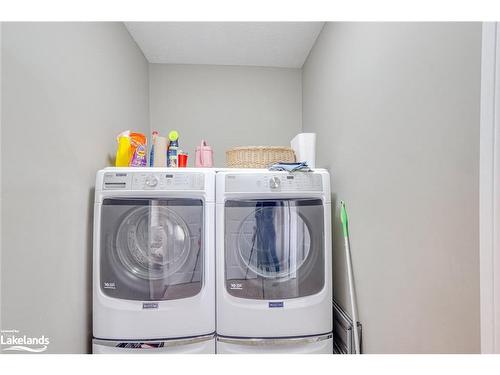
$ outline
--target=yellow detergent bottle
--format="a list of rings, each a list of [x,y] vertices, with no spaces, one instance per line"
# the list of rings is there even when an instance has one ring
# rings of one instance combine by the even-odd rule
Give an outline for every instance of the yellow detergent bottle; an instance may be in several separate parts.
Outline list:
[[[115,163],[116,167],[128,167],[130,162],[132,149],[131,145],[131,141],[129,135],[120,135],[118,138],[118,146],[116,154],[116,161]]]

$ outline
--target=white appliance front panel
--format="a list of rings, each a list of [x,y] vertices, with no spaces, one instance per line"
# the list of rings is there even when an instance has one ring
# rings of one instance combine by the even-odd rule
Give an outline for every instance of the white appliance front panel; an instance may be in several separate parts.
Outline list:
[[[290,192],[313,191],[323,191],[321,175],[307,172],[295,173],[281,172],[277,173],[269,172],[268,173],[252,174],[247,174],[229,173],[225,175],[225,191],[229,193],[240,192]]]
[[[325,284],[322,290],[315,294],[297,298],[281,299],[255,299],[239,298],[232,295],[226,290],[225,250],[225,204],[217,204],[216,221],[217,232],[216,237],[217,249],[216,266],[217,288],[217,333],[224,336],[239,337],[253,337],[268,338],[288,336],[300,336],[317,335],[332,331],[333,325],[332,308],[331,304],[332,296],[331,219],[331,204],[324,203],[324,249],[323,247]]]
[[[204,175],[201,173],[164,172],[154,171],[138,171],[129,173],[125,172],[107,172],[104,174],[102,190],[145,190],[203,190],[204,184]]]
[[[187,298],[154,301],[150,300],[144,301],[114,298],[104,294],[101,288],[102,281],[100,271],[101,231],[101,204],[96,202],[94,213],[94,250],[93,273],[93,337],[100,339],[132,340],[148,338],[148,340],[203,335],[215,333],[215,292],[214,215],[214,203],[204,203],[204,248],[203,283],[200,291],[194,296]]]
[[[302,338],[278,339],[235,339],[218,337],[216,347],[217,354],[333,354],[333,339],[331,334],[321,336]]]
[[[316,169],[311,172],[294,172],[292,173],[280,171],[278,172],[265,169],[225,169],[217,172],[216,177],[216,199],[217,203],[224,203],[225,199],[248,198],[320,198],[328,203],[331,201],[330,178],[328,171],[321,169]]]
[[[117,167],[111,167],[97,171],[95,187],[96,192],[95,197],[95,202],[100,202],[103,196],[130,196],[134,197],[155,196],[162,196],[167,197],[172,194],[179,196],[193,197],[203,195],[209,203],[215,199],[215,169],[191,168],[167,168],[145,167],[132,168],[128,167],[119,168]]]

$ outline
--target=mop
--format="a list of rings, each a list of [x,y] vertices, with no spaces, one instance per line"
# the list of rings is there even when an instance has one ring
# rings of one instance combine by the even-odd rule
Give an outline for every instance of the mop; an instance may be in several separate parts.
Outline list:
[[[359,333],[358,328],[358,322],[356,302],[354,288],[354,283],[351,256],[349,235],[348,224],[348,218],[346,210],[345,204],[342,200],[340,203],[341,207],[341,212],[340,216],[342,225],[344,238],[346,255],[346,259],[349,283],[349,288],[351,304],[354,337],[355,351],[356,354],[361,354],[360,345]]]

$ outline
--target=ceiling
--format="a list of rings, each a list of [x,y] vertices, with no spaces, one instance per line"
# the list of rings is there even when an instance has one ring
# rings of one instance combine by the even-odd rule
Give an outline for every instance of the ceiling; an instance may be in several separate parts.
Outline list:
[[[233,65],[282,67],[293,68],[301,68],[323,26],[323,22],[128,22],[124,24],[150,63]]]

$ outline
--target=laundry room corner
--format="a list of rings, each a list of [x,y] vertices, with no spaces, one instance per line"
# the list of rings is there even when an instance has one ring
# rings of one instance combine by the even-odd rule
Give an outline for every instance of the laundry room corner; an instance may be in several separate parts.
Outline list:
[[[214,155],[214,167],[225,167],[226,157],[224,151],[241,144],[275,145],[291,139],[301,131],[302,124],[301,85],[301,70],[295,68],[212,65],[149,63],[151,131],[158,131],[162,134],[168,133],[170,124],[174,124],[182,130],[182,148],[186,150],[194,150],[200,141],[200,127],[206,140],[217,151]]]
[[[492,134],[481,134],[481,22],[341,22],[339,21],[255,21],[0,22],[0,353],[97,354],[330,354],[331,361],[343,361],[337,354],[480,354],[482,339],[494,343],[493,334],[481,335],[481,278],[485,277],[480,268],[480,155],[484,141],[493,160]]]

